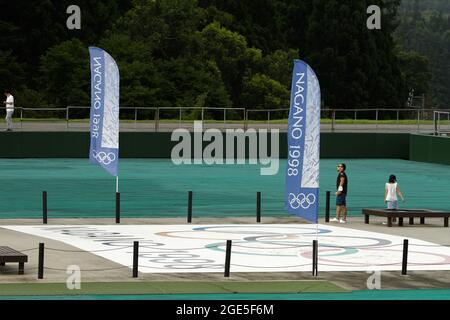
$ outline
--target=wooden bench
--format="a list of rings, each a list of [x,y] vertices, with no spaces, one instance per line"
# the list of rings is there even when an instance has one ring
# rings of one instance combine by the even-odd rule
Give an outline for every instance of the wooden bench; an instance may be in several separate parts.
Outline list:
[[[414,224],[414,218],[420,218],[420,224],[425,224],[425,218],[444,218],[444,227],[449,227],[449,222],[450,212],[438,211],[423,209],[404,209],[400,210],[378,209],[362,209],[362,213],[365,217],[365,223],[368,224],[370,215],[386,217],[387,219],[387,226],[392,228],[393,219],[398,218],[398,226],[403,226],[403,218],[409,218],[409,224],[412,225]]]
[[[24,274],[24,263],[29,261],[28,260],[28,256],[9,247],[5,246],[0,246],[0,266],[5,266],[5,263],[15,262],[19,263],[19,270],[18,274],[20,275]]]

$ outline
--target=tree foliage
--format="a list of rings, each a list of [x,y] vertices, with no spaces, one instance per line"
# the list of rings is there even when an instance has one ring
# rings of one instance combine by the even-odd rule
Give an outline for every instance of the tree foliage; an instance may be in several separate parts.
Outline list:
[[[328,107],[343,108],[378,107],[399,107],[404,105],[409,88],[414,87],[418,92],[431,93],[436,104],[441,105],[449,102],[449,19],[447,15],[426,11],[412,0],[406,0],[398,16],[399,0],[348,1],[322,0],[111,0],[103,1],[81,0],[19,0],[12,2],[2,1],[0,5],[0,30],[3,36],[0,45],[0,86],[13,88],[18,106],[29,107],[45,106],[90,105],[90,79],[88,46],[98,46],[108,51],[118,63],[121,75],[121,107],[225,107],[263,109],[288,108],[293,59],[304,59],[316,72],[321,83],[323,104]],[[383,8],[382,30],[369,31],[366,27],[366,9],[369,4],[376,4]],[[73,31],[66,29],[66,7],[72,4],[80,5],[82,15],[82,29]],[[428,0],[432,9],[441,2]]]
[[[402,3],[401,12],[401,22],[395,35],[402,47],[407,51],[412,52],[416,59],[416,63],[410,63],[407,71],[415,81],[410,83],[410,87],[414,89],[420,94],[426,94],[428,106],[443,108],[450,108],[450,3],[446,0],[406,0]],[[417,54],[427,58],[428,64],[428,72],[423,72],[425,61],[417,61]],[[421,83],[417,83],[418,79],[421,79]],[[423,82],[427,82],[426,86]],[[410,59],[414,57],[409,56]]]

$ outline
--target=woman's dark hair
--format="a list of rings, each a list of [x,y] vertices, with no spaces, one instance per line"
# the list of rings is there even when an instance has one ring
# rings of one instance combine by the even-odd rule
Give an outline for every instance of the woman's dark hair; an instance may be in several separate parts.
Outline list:
[[[396,176],[394,175],[390,175],[389,178],[389,183],[394,183],[398,180],[396,180]]]

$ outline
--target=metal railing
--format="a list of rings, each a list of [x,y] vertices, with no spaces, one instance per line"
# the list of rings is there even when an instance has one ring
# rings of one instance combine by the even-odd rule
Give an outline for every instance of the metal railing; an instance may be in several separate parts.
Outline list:
[[[241,108],[228,108],[194,107],[190,108],[180,107],[121,107],[120,112],[121,125],[125,126],[126,129],[158,131],[184,127],[192,127],[193,120],[199,120],[212,127],[226,128],[231,127],[246,128],[276,128],[283,131],[287,129],[287,121],[289,113],[289,108],[256,110]],[[341,131],[374,131],[383,130],[417,132],[438,132],[443,113],[450,119],[450,109],[395,109],[381,108],[359,109],[337,109],[323,108],[321,112],[321,121],[322,131],[336,132]],[[64,123],[56,129],[89,129],[90,106],[69,106],[65,108],[15,108],[15,118],[19,113],[20,128],[24,129],[24,123],[33,122],[31,123],[57,127],[52,123],[59,122]]]
[[[406,109],[371,108],[370,108],[368,109],[325,109],[331,112],[331,126],[333,132],[340,119],[343,122],[347,122],[351,119],[356,121],[360,120],[371,120],[375,122],[373,124],[377,130],[381,125],[411,126],[408,128],[411,130],[421,131],[421,126],[426,125],[427,130],[431,129],[433,118],[433,113],[436,109],[414,109],[410,108]],[[345,118],[337,119],[335,114],[343,114]],[[369,117],[357,117],[362,113],[369,114]],[[354,116],[351,118],[349,116],[350,114]]]
[[[434,135],[443,135],[448,136],[450,133],[450,111],[434,111],[433,115],[434,127]],[[446,125],[442,125],[442,121],[446,121]],[[444,126],[444,128],[441,127]]]
[[[144,128],[159,131],[161,124],[168,123],[168,127],[173,128],[175,122],[180,128],[185,124],[191,124],[195,120],[206,122],[222,123],[225,128],[229,123],[237,122],[241,127],[245,127],[245,117],[246,113],[244,108],[231,108],[193,107],[189,108],[181,107],[121,107],[119,116],[122,121],[125,120],[126,124],[133,123],[135,129],[139,129]],[[90,114],[90,107],[86,106],[69,106],[65,108],[28,108],[16,107],[14,116],[16,119],[19,114],[20,129],[24,129],[24,123],[29,122],[47,124],[58,122],[65,123],[64,127],[68,130],[75,124],[79,123],[78,128],[88,127]]]
[[[421,131],[429,132],[433,131],[434,116],[435,112],[441,112],[441,110],[433,109],[418,109],[414,108],[402,109],[376,108],[366,108],[364,109],[321,109],[321,120],[322,130],[327,129],[332,132],[344,130],[358,131],[359,130],[369,130],[388,129],[394,131],[422,132]],[[246,110],[246,115],[247,123],[258,122],[265,122],[268,129],[275,124],[287,126],[287,122],[289,109],[284,109],[250,110]]]

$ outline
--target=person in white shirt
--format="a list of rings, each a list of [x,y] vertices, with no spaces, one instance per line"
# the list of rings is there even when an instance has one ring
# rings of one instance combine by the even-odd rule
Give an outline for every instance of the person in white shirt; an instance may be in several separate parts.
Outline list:
[[[397,182],[396,177],[395,175],[390,175],[389,180],[389,182],[385,184],[385,193],[384,202],[387,203],[387,209],[391,209],[395,210],[398,209],[398,201],[397,194],[398,194],[403,202],[405,201],[402,192],[401,192]]]
[[[5,119],[7,124],[7,128],[6,131],[12,131],[13,125],[12,116],[14,112],[14,98],[9,90],[5,90],[6,101],[4,102],[6,109],[6,115]]]

